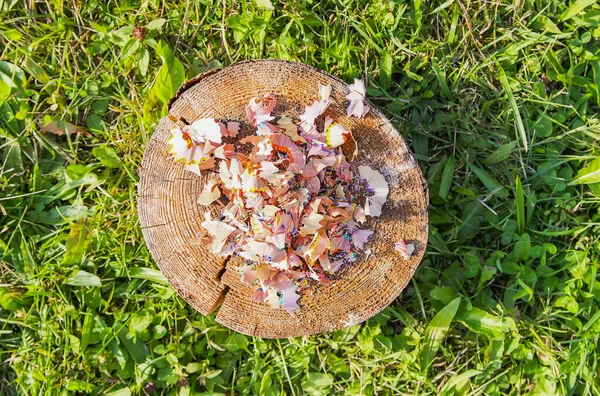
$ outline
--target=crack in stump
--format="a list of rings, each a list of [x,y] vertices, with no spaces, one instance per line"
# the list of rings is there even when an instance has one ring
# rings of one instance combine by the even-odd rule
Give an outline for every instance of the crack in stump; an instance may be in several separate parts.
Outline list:
[[[215,313],[218,314],[218,310],[223,303],[226,297],[230,290],[230,287],[227,285],[223,285],[224,287],[220,295],[217,300],[208,313],[209,314]],[[222,277],[227,270],[227,265],[233,256],[231,255],[224,259],[222,263],[222,269],[218,271],[214,279],[218,282],[222,284]]]
[[[207,314],[208,315],[215,313],[218,315],[218,310],[223,303],[226,297],[230,290],[229,286],[225,285],[220,295],[216,301]]]
[[[216,281],[220,283],[222,280],[222,276],[223,276],[227,269],[227,264],[231,259],[233,257],[232,255],[225,258],[225,259],[222,264],[222,269],[216,274],[215,279]]]

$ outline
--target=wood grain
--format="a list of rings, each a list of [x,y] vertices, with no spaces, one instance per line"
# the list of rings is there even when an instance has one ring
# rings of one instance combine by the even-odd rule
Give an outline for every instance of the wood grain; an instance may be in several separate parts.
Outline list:
[[[360,323],[378,313],[398,296],[411,278],[425,251],[428,232],[428,192],[418,164],[401,136],[384,116],[374,106],[364,119],[348,119],[345,114],[346,82],[304,64],[273,60],[244,61],[200,76],[183,85],[170,104],[170,116],[161,120],[147,146],[139,169],[138,210],[145,240],[160,269],[180,296],[201,313],[207,315],[218,309],[216,316],[218,322],[241,333],[268,338],[278,338],[307,335],[329,331]],[[182,120],[190,122],[203,117],[246,123],[245,106],[252,97],[274,92],[279,102],[273,114],[296,117],[304,111],[304,106],[318,99],[318,82],[332,85],[334,101],[327,113],[350,126],[359,146],[359,155],[352,165],[353,171],[362,164],[381,170],[390,186],[390,193],[381,217],[368,220],[367,227],[376,231],[367,247],[373,252],[369,257],[356,263],[350,273],[334,283],[316,290],[306,290],[299,301],[301,308],[293,318],[283,309],[274,310],[266,303],[251,301],[252,287],[242,282],[237,270],[244,262],[235,256],[228,260],[214,256],[204,246],[190,242],[200,230],[205,208],[195,203],[209,174],[200,177],[183,170],[183,165],[174,163],[167,153],[166,142],[170,135],[169,130]],[[401,239],[415,244],[416,250],[407,262],[394,249],[394,243]],[[344,150],[349,158],[355,146],[348,143]],[[216,215],[220,209],[216,206],[209,208]]]

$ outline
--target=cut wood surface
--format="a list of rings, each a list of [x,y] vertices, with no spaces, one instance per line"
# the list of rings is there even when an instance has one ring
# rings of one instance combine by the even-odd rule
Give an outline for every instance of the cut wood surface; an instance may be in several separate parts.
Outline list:
[[[161,120],[147,146],[139,169],[138,208],[143,233],[149,249],[162,272],[180,296],[205,316],[216,311],[216,321],[241,333],[268,338],[292,337],[326,332],[361,323],[381,311],[399,295],[411,278],[425,251],[428,232],[428,197],[426,183],[417,162],[400,134],[374,106],[363,120],[346,117],[345,96],[349,89],[344,81],[304,64],[273,60],[259,60],[238,63],[217,71],[213,70],[185,83],[170,103],[170,116]],[[220,211],[218,205],[200,206],[196,201],[211,173],[205,171],[202,177],[186,171],[168,155],[167,143],[172,127],[206,117],[224,121],[237,121],[246,126],[241,135],[249,131],[245,108],[251,98],[274,92],[278,103],[272,115],[298,118],[306,106],[319,98],[318,82],[331,85],[334,102],[327,111],[332,117],[350,126],[359,146],[358,158],[351,163],[354,172],[359,165],[367,165],[382,172],[389,184],[390,192],[381,217],[368,218],[367,226],[375,232],[366,246],[372,253],[354,264],[351,271],[340,279],[316,290],[306,289],[299,301],[300,308],[294,318],[284,310],[271,308],[269,304],[250,300],[254,289],[242,281],[238,270],[245,262],[239,257],[224,258],[215,256],[204,245],[193,242],[208,209],[216,217]],[[410,259],[405,261],[393,245],[401,239],[414,244],[416,249]],[[350,142],[343,147],[348,159],[354,150],[354,144]]]

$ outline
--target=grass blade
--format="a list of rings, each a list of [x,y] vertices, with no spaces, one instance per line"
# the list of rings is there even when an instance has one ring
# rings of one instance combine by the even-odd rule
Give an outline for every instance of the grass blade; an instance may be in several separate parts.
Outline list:
[[[131,394],[131,392],[129,388],[125,387],[114,391],[109,392],[104,395],[108,396],[130,396]]]
[[[437,79],[443,94],[446,98],[447,99],[451,99],[451,93],[447,84],[446,79],[438,64],[434,59],[432,62],[432,66]]]
[[[600,319],[600,310],[599,310],[592,316],[584,326],[582,330],[584,332],[585,332],[591,328],[595,323],[597,321]]]
[[[355,22],[351,22],[352,26],[356,29],[363,38],[379,52],[383,52],[383,49],[378,44],[374,42],[370,35],[364,30]]]
[[[89,344],[93,329],[94,322],[93,313],[88,311],[85,315],[83,323],[81,340],[80,347],[80,353],[83,354]]]
[[[518,230],[518,234],[521,235],[524,233],[525,227],[525,210],[524,195],[522,185],[519,177],[517,174],[516,181],[516,186],[515,190],[516,200],[516,211]]]
[[[73,224],[66,242],[66,252],[63,260],[63,264],[70,265],[79,263],[83,257],[87,248],[87,242],[88,228],[86,222],[83,220]]]
[[[472,370],[467,370],[459,374],[457,374],[450,378],[444,385],[444,386],[440,392],[441,395],[454,394],[454,392],[451,392],[455,386],[459,385],[469,379],[482,373],[482,371],[471,369]]]
[[[600,91],[599,93],[600,87],[600,61],[598,60],[592,62],[591,61],[593,73],[594,85],[596,89],[593,91],[596,97],[597,104],[600,105]]]
[[[597,158],[594,160],[585,167],[579,170],[576,176],[570,183],[571,185],[576,184],[591,184],[600,182],[600,158]]]
[[[424,346],[421,353],[421,366],[424,371],[427,371],[436,355],[439,348],[449,329],[450,324],[454,318],[459,307],[461,298],[459,296],[453,300],[445,307],[437,313],[426,328]]]
[[[439,192],[439,196],[445,199],[447,198],[451,185],[454,174],[455,166],[455,160],[452,156],[447,159],[445,164],[440,185]]]
[[[73,275],[67,279],[66,284],[73,286],[101,287],[102,285],[101,279],[96,275],[83,270],[79,270]]]
[[[517,144],[516,139],[510,142],[501,146],[497,149],[485,159],[481,161],[484,164],[489,165],[493,165],[508,159],[514,148]]]
[[[471,163],[467,162],[469,167],[477,177],[484,185],[487,188],[495,195],[502,198],[507,198],[508,194],[505,188],[499,182],[486,172],[478,167]]]
[[[133,267],[129,272],[129,277],[134,278],[149,280],[157,283],[168,284],[167,280],[160,271],[154,269],[143,267]]]
[[[145,344],[138,338],[132,339],[127,337],[128,332],[126,328],[121,328],[117,334],[119,339],[129,353],[132,358],[135,362],[139,364],[144,362],[146,358],[150,355],[149,351]]]
[[[572,18],[577,15],[586,8],[596,3],[596,0],[579,0],[570,5],[571,6],[560,15],[560,20],[564,22]]]
[[[474,237],[480,226],[480,222],[479,217],[483,209],[483,205],[477,200],[473,200],[465,206],[460,219],[461,223],[459,227],[457,236],[460,241],[465,241]]]
[[[503,69],[499,65],[499,78],[503,88],[507,96],[514,115],[517,130],[521,139],[521,140],[526,153],[529,147],[528,145],[527,136],[523,122],[516,102],[514,97],[507,77]]]
[[[384,51],[380,59],[379,64],[379,81],[382,89],[387,90],[390,88],[392,82],[392,78],[393,60],[391,55],[386,51]]]

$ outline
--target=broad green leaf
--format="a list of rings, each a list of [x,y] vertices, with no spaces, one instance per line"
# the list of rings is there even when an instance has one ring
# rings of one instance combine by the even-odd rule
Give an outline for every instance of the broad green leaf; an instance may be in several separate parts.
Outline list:
[[[437,313],[426,328],[425,333],[423,348],[421,352],[421,367],[423,371],[427,371],[436,355],[439,348],[449,329],[451,323],[455,316],[460,304],[461,298],[457,297]]]
[[[94,101],[91,106],[92,111],[96,114],[102,114],[106,113],[109,107],[110,103],[110,98],[105,98]]]
[[[508,197],[508,193],[506,189],[495,179],[485,171],[471,163],[467,161],[467,165],[484,185],[491,192],[495,195],[501,198],[505,198]]]
[[[113,340],[109,342],[109,347],[116,359],[121,369],[124,369],[127,363],[127,357],[123,351],[119,346],[117,340],[118,339],[113,339]]]
[[[161,101],[163,103],[167,103],[185,80],[185,71],[181,62],[176,58],[165,59],[158,75],[153,89],[156,95]]]
[[[456,319],[459,321],[472,331],[486,336],[491,339],[504,339],[507,332],[516,330],[516,325],[513,319],[509,317],[503,317],[492,315],[481,309],[474,307],[470,310],[461,310],[457,315]]]
[[[392,74],[393,60],[391,55],[386,51],[384,51],[381,56],[379,63],[379,82],[383,90],[388,90],[391,85],[392,81]]]
[[[88,311],[85,315],[81,332],[80,353],[84,353],[90,341],[93,329],[94,323],[94,314]]]
[[[2,171],[5,175],[9,176],[21,174],[24,172],[24,167],[21,147],[17,141],[9,141],[11,142],[4,143],[2,151],[3,155],[3,165]]]
[[[66,284],[74,286],[81,286],[98,287],[102,286],[101,280],[98,276],[82,270],[78,270],[76,273],[66,280]]]
[[[73,180],[82,180],[89,171],[89,169],[87,166],[80,164],[69,164],[65,169],[65,173],[67,177]]]
[[[488,363],[495,362],[501,363],[500,362],[504,352],[504,347],[505,343],[504,340],[490,340],[488,346],[485,351]]]
[[[568,9],[563,12],[560,17],[560,20],[564,22],[576,16],[580,13],[586,8],[592,5],[596,4],[596,0],[577,0],[570,5]]]
[[[155,51],[162,61],[162,65],[159,70],[153,85],[143,106],[143,110],[144,118],[148,121],[152,121],[157,116],[159,117],[166,113],[166,106],[162,106],[168,102],[185,80],[185,68],[179,59],[174,56],[167,43],[162,40],[157,43]],[[157,114],[153,114],[157,106],[162,109]]]
[[[86,393],[91,391],[93,387],[93,385],[87,382],[80,380],[69,380],[66,385],[66,389],[70,391],[81,392],[86,392]]]
[[[503,273],[509,275],[516,275],[522,267],[520,265],[512,261],[499,261],[498,264],[498,269]]]
[[[479,258],[474,252],[468,252],[463,255],[463,263],[465,267],[465,276],[467,279],[475,277],[478,273],[480,269],[481,265]]]
[[[245,39],[250,33],[250,29],[248,25],[249,25],[247,20],[244,16],[237,14],[228,17],[225,21],[227,27],[233,30],[235,43],[238,43]]]
[[[102,164],[108,168],[119,168],[121,165],[121,160],[118,156],[113,149],[107,146],[99,146],[92,149],[92,154],[98,159],[99,159]]]
[[[452,182],[454,176],[455,164],[455,160],[453,156],[450,156],[446,161],[443,172],[439,190],[439,196],[445,199],[447,198]]]
[[[421,159],[425,160],[429,158],[428,156],[429,148],[429,138],[426,134],[415,132],[412,136],[412,142],[417,159]]]
[[[499,78],[503,88],[508,98],[509,103],[512,109],[515,120],[515,124],[525,151],[526,153],[528,150],[528,142],[527,135],[519,110],[518,106],[512,92],[508,78],[502,68],[498,65],[499,71]]]
[[[140,71],[140,73],[144,76],[147,74],[149,65],[150,58],[150,54],[148,50],[149,49],[144,48],[139,52],[138,53],[138,67]]]
[[[441,173],[443,168],[447,161],[447,157],[445,155],[441,160],[433,164],[429,167],[427,178],[430,180],[436,179],[437,175]]]
[[[461,384],[469,380],[469,379],[482,373],[482,372],[478,370],[471,369],[455,375],[448,380],[444,385],[440,392],[442,396],[454,394],[453,389],[457,386],[461,386]]]
[[[0,306],[4,309],[8,311],[12,311],[19,310],[31,305],[31,299],[23,296],[21,292],[15,291],[6,291],[2,288],[0,288]]]
[[[423,81],[423,77],[420,75],[409,70],[404,70],[404,73],[410,78],[418,82],[419,82]]]
[[[166,19],[162,18],[158,18],[148,23],[145,27],[148,31],[151,31],[159,29],[166,23]]]
[[[80,221],[72,225],[65,247],[66,251],[62,263],[66,265],[78,264],[81,260],[87,248],[87,241],[88,229],[85,221]]]
[[[576,176],[571,182],[570,184],[591,184],[600,182],[600,157],[592,161],[585,167],[579,170]]]
[[[257,7],[269,10],[273,10],[275,9],[273,5],[270,0],[255,0]]]
[[[33,78],[37,80],[43,84],[47,84],[50,80],[49,76],[45,69],[31,58],[32,57],[26,56],[24,63],[24,67],[29,73]]]
[[[521,259],[525,260],[529,258],[531,249],[531,242],[530,237],[528,233],[523,233],[519,238],[515,245],[514,250],[516,256]]]
[[[107,396],[130,396],[131,394],[131,392],[129,388],[125,387],[114,391],[108,392],[103,395]]]
[[[97,134],[99,133],[101,134],[106,132],[106,128],[103,121],[95,114],[91,114],[87,116],[86,121],[86,125],[90,132]]]
[[[455,290],[447,286],[437,286],[430,291],[430,297],[447,305],[458,296]]]
[[[154,269],[143,267],[135,267],[129,270],[129,277],[133,278],[144,279],[163,284],[168,284],[167,280],[160,271]]]
[[[149,350],[143,342],[137,338],[135,340],[127,337],[128,333],[127,328],[122,328],[119,330],[122,324],[116,323],[114,324],[113,329],[118,332],[118,337],[121,342],[125,347],[129,354],[135,362],[139,364],[144,362],[146,358],[150,355]]]
[[[80,353],[80,345],[81,343],[78,337],[72,334],[70,334],[68,335],[69,339],[69,346],[72,351],[77,355],[81,354]]]
[[[199,371],[202,370],[203,366],[203,364],[195,362],[190,362],[192,363],[188,363],[186,367],[186,371],[191,374]]]
[[[600,197],[600,183],[594,183],[587,186],[589,187],[591,192],[597,197]]]
[[[260,382],[260,385],[259,394],[263,395],[266,394],[271,394],[272,383],[271,378],[272,369],[268,368],[266,372],[264,373]]]
[[[556,300],[555,304],[557,307],[561,307],[566,309],[573,314],[577,314],[579,310],[579,305],[573,296],[563,295]]]
[[[501,242],[503,245],[507,245],[511,243],[513,241],[513,237],[515,233],[516,233],[518,229],[518,225],[516,221],[512,219],[511,219],[506,222],[506,223],[503,230],[501,238]]]
[[[222,370],[212,370],[214,371],[206,372],[203,376],[206,378],[211,379],[216,377],[222,373]]]
[[[248,341],[247,337],[241,334],[233,334],[226,339],[225,343],[222,344],[223,348],[231,352],[235,352],[241,349],[245,349],[248,345]]]
[[[550,137],[553,132],[553,124],[551,119],[547,114],[542,114],[535,123],[532,128],[534,135],[538,138],[543,138]]]
[[[552,33],[558,34],[562,34],[561,30],[558,27],[551,19],[546,17],[542,15],[541,21],[544,23],[543,28],[549,32]]]
[[[19,104],[14,100],[10,100],[3,103],[0,93],[0,118],[3,122],[0,127],[0,136],[3,136],[18,139],[24,128],[24,124],[23,120],[18,119],[16,115],[19,110]],[[9,143],[16,143],[21,145],[22,149],[24,148],[25,139],[20,139],[17,141],[12,141]],[[2,89],[0,85],[0,90]]]
[[[467,204],[463,210],[460,220],[461,222],[460,226],[458,230],[458,234],[459,240],[464,241],[469,239],[473,237],[478,230],[480,225],[480,220],[479,218],[483,210],[483,206],[477,201],[475,200]]]
[[[31,186],[30,190],[33,191],[39,191],[43,189],[42,182],[42,173],[40,170],[40,165],[38,161],[33,167],[33,171],[29,177],[29,185]],[[35,202],[36,197],[32,197],[32,203]]]
[[[480,284],[483,284],[493,278],[497,271],[497,268],[492,266],[484,265],[484,266],[481,272],[480,280]]]
[[[125,26],[115,31],[110,32],[109,36],[112,42],[122,47],[130,40],[132,36],[133,26],[129,25],[130,26]]]
[[[136,52],[140,47],[140,43],[138,39],[136,38],[131,38],[125,45],[122,50],[121,53],[121,59],[126,59],[128,58]]]
[[[155,339],[159,339],[166,335],[167,331],[166,327],[165,327],[161,325],[156,325],[154,328],[153,334],[153,338]]]
[[[333,381],[332,377],[328,374],[321,373],[317,372],[310,372],[302,379],[302,390],[307,393],[311,395],[324,395],[329,394]]]
[[[93,216],[95,212],[95,207],[89,207],[79,204],[75,204],[73,205],[67,205],[57,206],[47,211],[42,211],[41,213],[33,212],[28,212],[25,217],[30,221],[34,221],[41,224],[54,225],[60,225],[69,222],[76,222]]]
[[[16,29],[9,28],[4,30],[3,31],[3,35],[10,40],[15,41],[20,41],[24,35]],[[12,0],[9,2],[13,4],[13,5],[17,3],[17,0]],[[7,5],[7,2],[2,3]],[[8,6],[9,9],[13,7],[9,6]]]
[[[16,94],[20,97],[24,97],[24,90],[26,78],[23,70],[14,64],[4,61],[0,61],[0,105],[10,96]]]
[[[129,329],[132,334],[138,334],[146,329],[152,322],[152,318],[149,312],[145,310],[133,314],[129,323]]]
[[[61,183],[57,184],[50,188],[42,199],[45,206],[52,202],[58,199],[63,199],[70,194],[76,189],[80,187],[85,185],[92,186],[96,185],[99,181],[97,175],[91,172],[87,172],[82,178],[76,180],[72,180],[66,183]]]

